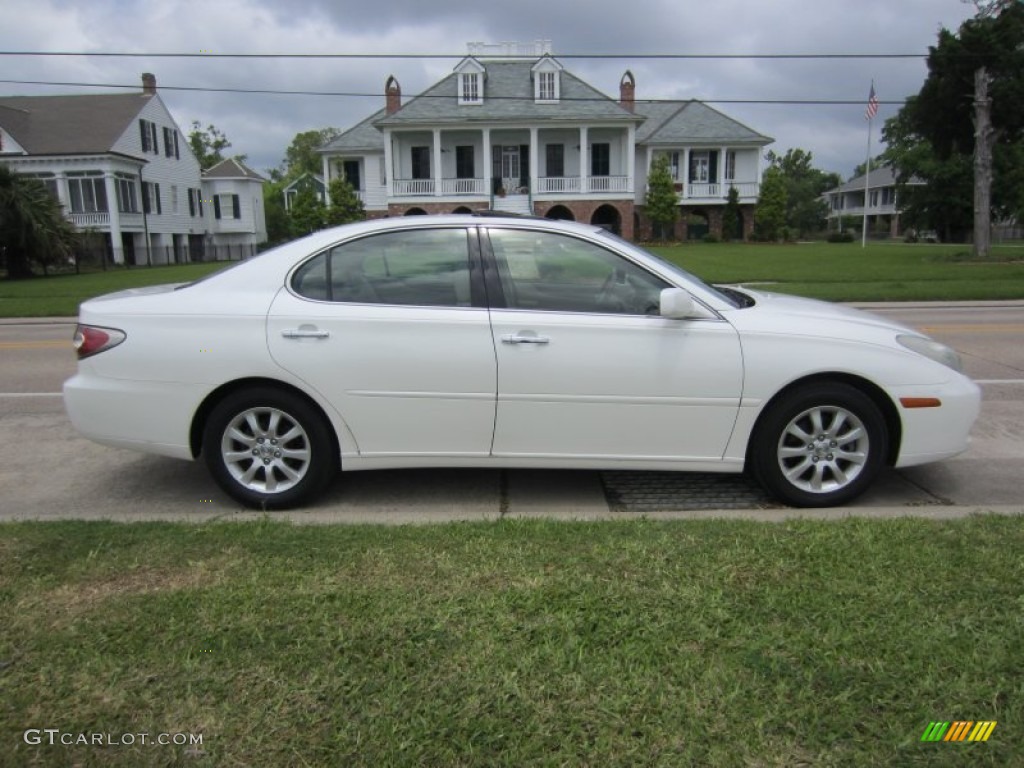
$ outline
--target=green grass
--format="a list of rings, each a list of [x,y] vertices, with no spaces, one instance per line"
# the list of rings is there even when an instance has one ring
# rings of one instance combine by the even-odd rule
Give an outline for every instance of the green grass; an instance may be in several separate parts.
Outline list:
[[[1024,519],[988,516],[952,521],[851,519],[833,523],[654,522],[564,523],[541,521],[404,527],[303,527],[277,523],[211,524],[16,523],[0,527],[0,766],[260,765],[429,766],[999,766],[1019,764],[1024,704],[1024,558]],[[202,761],[175,746],[59,747],[25,745],[25,728],[57,728],[66,733],[202,733]],[[930,720],[998,720],[988,743],[920,743]]]
[[[727,244],[695,244],[651,249],[710,282],[750,284],[754,287],[836,301],[862,301],[1024,299],[1024,247],[996,247],[990,260],[980,264],[964,256],[966,246],[883,244],[871,244],[864,250],[857,244],[818,243],[789,245]],[[0,280],[0,317],[76,316],[79,304],[85,299],[126,288],[172,282],[186,282],[226,266],[213,263],[163,267],[119,269],[77,276],[72,275],[13,282]]]
[[[155,267],[113,268],[107,271],[63,275],[19,281],[0,280],[0,317],[77,316],[79,304],[89,298],[129,288],[159,284],[189,282],[228,266],[227,262]]]
[[[1024,299],[1024,247],[995,247],[993,259],[980,263],[963,257],[967,246],[943,245],[869,244],[866,249],[857,244],[813,243],[790,245],[706,244],[651,248],[656,252],[710,282],[747,284],[773,291],[803,295],[834,301],[870,301]]]

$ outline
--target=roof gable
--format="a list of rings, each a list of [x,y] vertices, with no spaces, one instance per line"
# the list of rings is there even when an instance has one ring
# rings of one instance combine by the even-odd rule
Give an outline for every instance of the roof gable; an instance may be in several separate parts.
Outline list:
[[[237,158],[227,158],[201,173],[204,179],[249,179],[257,181],[265,181],[264,177],[249,168]]]
[[[129,94],[101,94],[58,96],[24,96],[0,97],[0,124],[27,153],[33,155],[96,154],[110,152],[138,115],[154,97],[154,94],[133,93]]]
[[[773,139],[754,130],[699,101],[693,100],[686,102],[659,102],[647,103],[637,102],[636,111],[649,119],[637,133],[637,144],[690,144],[703,142],[760,145],[771,143]]]
[[[536,103],[531,69],[536,63],[529,61],[491,61],[486,64],[487,96],[483,105],[462,106],[457,103],[457,74],[453,73],[408,102],[398,111],[374,121],[378,127],[482,121],[532,120],[536,119],[565,121],[584,120],[639,121],[643,118],[633,114],[607,96],[567,71],[561,73],[561,103]]]

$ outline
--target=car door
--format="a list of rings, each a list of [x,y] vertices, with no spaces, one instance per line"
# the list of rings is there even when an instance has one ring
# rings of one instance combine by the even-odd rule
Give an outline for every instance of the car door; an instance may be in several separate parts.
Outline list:
[[[343,243],[313,256],[294,270],[273,303],[267,321],[268,344],[274,360],[305,381],[334,406],[349,427],[362,457],[477,457],[489,455],[493,433],[496,387],[495,355],[484,301],[476,228],[434,226],[378,233]]]
[[[498,363],[498,398],[493,454],[556,464],[570,459],[596,463],[621,460],[656,463],[720,461],[736,420],[742,389],[742,358],[737,332],[721,319],[669,319],[658,316],[659,293],[670,284],[616,252],[592,241],[561,233],[491,227],[485,242],[490,292],[497,295],[490,314]]]

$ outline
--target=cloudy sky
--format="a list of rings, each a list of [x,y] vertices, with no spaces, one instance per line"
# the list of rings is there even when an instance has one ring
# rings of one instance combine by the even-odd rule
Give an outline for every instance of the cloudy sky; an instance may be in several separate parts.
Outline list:
[[[278,165],[295,133],[328,126],[346,129],[383,105],[383,83],[395,74],[406,96],[415,95],[448,73],[466,51],[467,41],[551,40],[555,55],[623,54],[623,58],[565,59],[567,68],[610,96],[617,97],[619,78],[628,67],[637,79],[637,99],[702,99],[773,139],[776,153],[796,146],[813,152],[815,166],[847,176],[865,157],[867,136],[864,107],[872,79],[881,101],[898,101],[918,92],[925,76],[924,59],[638,59],[638,54],[925,54],[942,26],[955,30],[975,9],[961,0],[681,0],[517,0],[513,2],[433,0],[287,0],[89,0],[1,0],[0,51],[135,53],[138,58],[0,55],[0,95],[109,92],[111,85],[139,86],[142,71],[156,74],[163,99],[185,133],[193,120],[219,127],[233,143],[230,152],[248,155],[250,165],[259,172]],[[206,54],[442,54],[451,58],[238,59],[209,58]],[[168,87],[325,91],[366,96],[261,95],[172,90]],[[856,100],[849,106],[713,103],[717,100],[817,100]],[[879,149],[881,123],[899,108],[883,104],[874,123],[873,152]],[[33,85],[10,81],[108,84],[105,88]],[[191,58],[154,57],[154,53],[205,54]]]

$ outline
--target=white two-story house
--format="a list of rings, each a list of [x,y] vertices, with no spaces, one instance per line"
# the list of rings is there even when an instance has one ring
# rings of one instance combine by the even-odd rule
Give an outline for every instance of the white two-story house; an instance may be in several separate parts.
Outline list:
[[[689,222],[702,222],[704,231],[721,232],[723,211],[730,186],[739,192],[744,233],[750,234],[760,185],[762,148],[773,141],[698,101],[636,102],[634,76],[627,70],[620,83],[620,99],[613,100],[568,71],[551,53],[549,41],[526,46],[470,44],[469,54],[448,76],[403,104],[399,82],[390,76],[385,84],[385,106],[322,148],[325,181],[344,176],[360,194],[370,217],[496,209],[601,224],[630,238],[650,236],[650,223],[644,214],[648,168],[661,153],[669,157],[682,214],[676,235],[685,239]]]
[[[94,233],[101,243],[102,257],[115,264],[163,264],[211,258],[219,246],[239,244],[239,233],[215,224],[210,204],[221,180],[207,185],[186,139],[158,93],[155,75],[143,74],[141,93],[0,97],[0,160],[17,173],[40,179],[62,205],[69,220],[81,231]],[[260,209],[251,219],[263,221],[262,185],[255,203],[254,185],[246,184],[246,206]],[[244,239],[251,254],[266,237],[265,226],[249,228]]]

